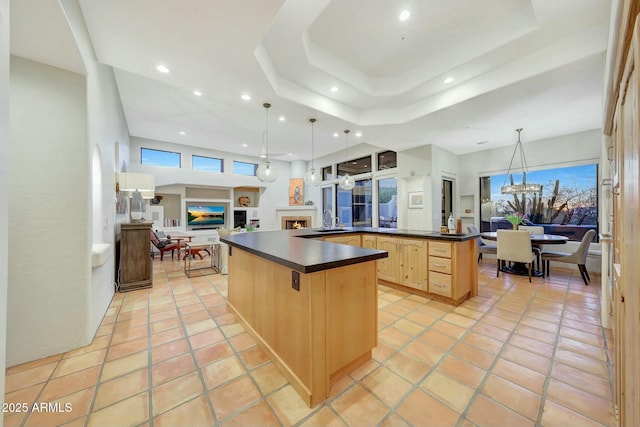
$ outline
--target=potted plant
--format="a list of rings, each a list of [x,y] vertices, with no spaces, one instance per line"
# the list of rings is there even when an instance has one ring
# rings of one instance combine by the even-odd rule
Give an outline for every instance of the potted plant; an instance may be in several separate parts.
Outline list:
[[[516,212],[506,216],[506,218],[512,225],[514,230],[518,230],[518,225],[522,224],[525,220],[525,216],[520,212]]]

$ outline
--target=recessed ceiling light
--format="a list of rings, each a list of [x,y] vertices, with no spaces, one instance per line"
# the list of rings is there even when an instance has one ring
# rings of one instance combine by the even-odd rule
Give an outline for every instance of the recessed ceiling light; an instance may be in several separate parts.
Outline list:
[[[399,18],[400,21],[405,21],[409,18],[411,14],[410,11],[406,10],[404,10],[400,13]]]
[[[195,96],[202,96],[202,92],[198,91],[199,90],[194,90],[193,93]]]
[[[266,154],[262,154],[261,153],[260,158],[266,158]]]
[[[453,82],[454,81],[453,77],[447,77],[444,81],[445,84],[448,84]]]
[[[338,138],[339,137],[339,133],[338,132],[334,132],[333,135],[334,138]]]
[[[164,65],[161,64],[156,66],[157,71],[158,71],[162,73],[169,73],[170,70]]]
[[[244,143],[243,142],[242,147],[247,148],[248,146],[248,144]]]
[[[252,99],[250,95],[245,93],[246,94],[242,94],[241,97],[243,100],[248,101]]]
[[[363,135],[362,132],[356,132],[355,135],[357,137],[361,137]]]
[[[337,88],[339,87],[333,86],[330,89],[330,91],[334,93],[337,92],[338,92],[339,89]]]
[[[287,119],[283,116],[279,116],[278,120],[281,122],[283,122]]]
[[[179,134],[182,135],[186,135],[186,132],[184,131],[179,131]]]

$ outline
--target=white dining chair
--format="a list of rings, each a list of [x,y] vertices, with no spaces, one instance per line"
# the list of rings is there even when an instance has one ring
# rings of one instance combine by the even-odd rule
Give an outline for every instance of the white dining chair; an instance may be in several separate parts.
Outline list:
[[[482,256],[484,254],[491,254],[495,255],[497,252],[497,245],[488,244],[480,238],[478,240],[478,263],[483,259]],[[466,227],[470,234],[479,234],[478,229],[474,225],[470,225]]]
[[[527,231],[531,234],[538,234],[542,235],[546,233],[543,226],[537,226],[519,225],[518,229]],[[542,249],[534,244],[532,247],[533,252],[536,254],[536,259],[537,269],[542,271],[543,267],[541,264],[541,257]]]
[[[579,245],[575,252],[570,253],[566,252],[550,251],[542,251],[543,272],[543,276],[550,276],[550,261],[577,264],[585,285],[588,285],[590,278],[586,268],[586,260],[588,253],[589,246],[595,235],[595,230],[588,230],[583,236]]]
[[[499,229],[497,232],[497,272],[496,277],[499,277],[502,261],[507,261],[523,263],[527,265],[528,270],[529,282],[531,281],[532,264],[536,257],[532,249],[530,235],[529,231],[521,230],[513,230]]]

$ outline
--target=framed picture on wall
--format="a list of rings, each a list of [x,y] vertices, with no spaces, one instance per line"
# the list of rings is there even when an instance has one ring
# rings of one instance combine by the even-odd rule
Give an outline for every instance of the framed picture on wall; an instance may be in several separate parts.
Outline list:
[[[413,192],[409,192],[408,195],[408,208],[422,208],[423,206],[423,192],[421,191],[417,191]]]
[[[303,189],[304,187],[302,178],[290,178],[289,201],[289,206],[299,206],[303,205]]]

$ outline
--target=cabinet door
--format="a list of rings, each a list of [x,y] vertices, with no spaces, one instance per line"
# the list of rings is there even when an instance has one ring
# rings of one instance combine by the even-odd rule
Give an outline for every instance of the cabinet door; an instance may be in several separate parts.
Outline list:
[[[387,251],[388,253],[388,257],[377,260],[378,278],[381,279],[396,283],[401,283],[399,271],[400,271],[400,263],[401,253],[399,250],[399,239],[388,237],[383,237],[377,236],[377,249]]]
[[[362,236],[362,247],[367,248],[373,248],[373,249],[377,248],[376,237],[377,236],[365,234],[363,235]]]
[[[427,291],[428,280],[427,276],[428,272],[427,265],[428,265],[427,240],[422,240],[402,239],[402,262],[401,266],[402,276],[402,284],[406,286]]]
[[[349,245],[356,246],[361,246],[360,235],[348,235],[344,236],[343,235],[339,236],[328,236],[324,238],[324,241]]]

